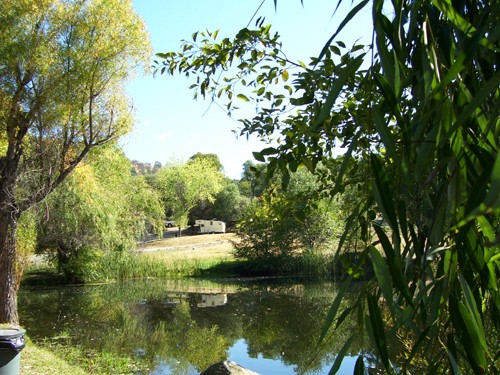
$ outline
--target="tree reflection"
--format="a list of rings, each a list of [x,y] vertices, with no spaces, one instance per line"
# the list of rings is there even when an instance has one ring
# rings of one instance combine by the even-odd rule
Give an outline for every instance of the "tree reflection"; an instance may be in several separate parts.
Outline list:
[[[161,349],[155,353],[165,358],[172,357],[181,363],[190,364],[196,367],[200,372],[212,364],[227,359],[227,354],[228,344],[225,338],[219,334],[217,326],[205,327],[200,327],[191,317],[189,304],[184,302],[177,305],[174,309],[173,314],[173,318],[169,323],[161,322],[155,331],[153,338],[156,347]]]
[[[39,341],[65,333],[71,338],[69,344],[121,358],[128,356],[136,371],[142,369],[144,374],[163,363],[169,365],[168,372],[175,374],[186,374],[194,369],[201,371],[213,363],[227,359],[230,348],[239,340],[245,340],[248,348],[248,356],[279,360],[299,374],[318,373],[334,361],[336,354],[351,335],[356,332],[358,337],[351,348],[353,357],[360,352],[369,352],[368,341],[351,314],[333,336],[319,344],[319,339],[328,309],[335,294],[335,286],[322,284],[242,285],[221,288],[228,292],[223,298],[224,303],[208,308],[198,307],[207,288],[179,286],[172,288],[161,281],[149,281],[91,287],[72,288],[38,291],[25,291],[20,294],[21,315],[24,319],[23,324],[32,340]],[[357,299],[357,292],[342,300],[345,308],[353,305]],[[194,294],[190,290],[201,290]]]

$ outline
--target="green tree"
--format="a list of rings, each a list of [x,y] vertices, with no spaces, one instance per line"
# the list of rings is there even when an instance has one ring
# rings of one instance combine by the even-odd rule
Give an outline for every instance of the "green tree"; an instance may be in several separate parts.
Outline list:
[[[205,201],[198,201],[196,206],[189,211],[189,222],[193,223],[198,219],[212,220],[213,219],[224,221],[228,227],[233,226],[243,218],[243,214],[250,203],[250,199],[240,193],[240,190],[238,184],[226,178],[226,179],[221,190],[216,194],[213,202]]]
[[[22,212],[41,201],[69,175],[92,148],[116,139],[130,129],[132,122],[131,111],[124,92],[124,82],[137,67],[147,64],[150,50],[144,26],[133,10],[130,1],[106,0],[79,1],[35,0],[17,1],[7,0],[0,3],[0,128],[2,147],[0,164],[0,322],[18,321],[15,271],[17,222]]]
[[[193,208],[201,201],[213,202],[217,193],[222,189],[225,178],[219,171],[217,165],[213,164],[210,159],[202,158],[196,158],[184,163],[169,163],[157,172],[153,184],[161,196],[165,205],[172,213],[172,218],[178,226],[180,235],[181,228],[187,226],[189,212]]]
[[[250,203],[250,200],[246,197],[241,195],[238,185],[234,182],[228,182],[220,192],[216,196],[213,208],[214,217],[225,222],[229,225],[233,225],[240,221],[243,217],[243,214]]]
[[[319,251],[332,246],[334,237],[339,234],[339,226],[336,222],[336,205],[316,194],[318,183],[316,177],[304,168],[300,168],[296,173],[292,175],[287,190],[283,191],[274,185],[267,189],[257,201],[249,209],[239,225],[241,243],[235,244],[237,257],[265,263],[271,265],[270,261],[275,261],[279,264],[283,264],[283,261],[305,251]]]
[[[243,165],[243,169],[242,176],[239,182],[240,189],[242,194],[252,199],[256,197],[260,197],[263,193],[269,186],[269,182],[267,178],[266,171],[267,166],[263,163],[255,163],[247,159]]]
[[[104,255],[113,251],[125,251],[134,247],[136,240],[146,234],[147,228],[154,228],[160,234],[163,230],[163,209],[159,197],[145,181],[142,176],[131,176],[131,162],[115,147],[108,147],[89,153],[84,161],[74,171],[48,198],[45,205],[40,207],[38,240],[40,248],[55,251],[59,270],[63,272],[67,279],[74,282],[84,282],[92,276],[93,267]]]
[[[223,173],[224,169],[222,164],[220,161],[219,157],[215,154],[212,153],[206,154],[198,152],[190,157],[189,160],[192,161],[199,159],[205,160],[209,162],[215,166],[219,172]]]
[[[259,21],[255,30],[243,29],[232,39],[216,40],[217,33],[198,33],[198,45],[186,41],[180,53],[160,54],[166,69],[199,76],[194,88],[200,94],[227,95],[227,108],[232,108],[233,99],[260,100],[262,110],[252,119],[242,119],[243,133],[256,133],[264,137],[277,131],[282,134],[279,146],[265,148],[257,157],[268,161],[270,170],[280,170],[285,182],[301,163],[317,174],[317,166],[328,162],[339,141],[347,150],[337,175],[324,175],[324,190],[334,195],[341,189],[344,176],[351,172],[353,156],[369,161],[369,175],[374,180],[353,220],[368,225],[375,237],[372,242],[367,235],[364,253],[374,263],[375,275],[357,302],[339,315],[334,302],[327,323],[344,320],[347,313],[359,313],[377,351],[379,359],[387,373],[395,373],[395,363],[400,372],[459,373],[463,370],[478,374],[498,372],[499,347],[495,343],[500,331],[500,241],[498,236],[500,207],[500,157],[498,153],[500,134],[500,72],[498,68],[500,44],[500,3],[491,1],[455,2],[444,0],[405,1],[357,1],[317,58],[308,65],[289,61],[282,52],[278,37]],[[373,45],[348,47],[336,38],[345,25],[356,21],[356,15],[370,5],[373,18]],[[399,358],[390,358],[386,340],[388,336],[401,338],[406,347]],[[381,212],[389,230],[373,219],[376,211]],[[363,372],[364,362],[360,355],[355,370]],[[383,297],[387,309],[383,311],[377,302]],[[279,92],[275,85],[281,82],[285,94]],[[293,73],[292,85],[287,83]]]

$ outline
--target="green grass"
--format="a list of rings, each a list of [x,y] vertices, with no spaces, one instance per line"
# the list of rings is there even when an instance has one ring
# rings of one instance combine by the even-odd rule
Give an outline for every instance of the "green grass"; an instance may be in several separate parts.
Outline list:
[[[28,340],[26,347],[21,353],[21,358],[20,375],[41,375],[64,374],[79,375],[94,374],[98,375],[119,374],[130,374],[139,367],[139,363],[129,356],[125,356],[121,357],[111,353],[85,350],[77,346],[63,345],[55,343],[46,342],[36,344]]]
[[[54,352],[52,348],[46,348],[37,345],[28,340],[26,347],[21,353],[20,363],[21,361],[20,371],[20,375],[44,375],[61,374],[84,375],[90,373],[78,366],[69,363]]]
[[[299,254],[278,256],[270,258],[253,260],[235,259],[233,242],[238,240],[235,234],[225,234],[223,235],[189,236],[151,241],[141,245],[137,252],[112,252],[107,254],[97,253],[78,265],[78,275],[74,279],[87,283],[98,283],[129,279],[146,278],[212,277],[250,276],[299,276],[328,278],[337,277],[342,274],[343,268],[339,261],[332,253],[305,251]],[[65,279],[55,268],[44,264],[36,268],[30,268],[23,280],[24,285],[49,285],[62,284],[75,281]]]
[[[90,257],[78,264],[78,270],[77,279],[87,283],[105,282],[128,279],[141,278],[167,278],[199,276],[220,263],[226,263],[234,261],[232,254],[233,248],[231,243],[224,238],[207,236],[191,236],[160,241],[155,241],[144,246],[141,250],[150,250],[143,252],[116,252]],[[57,270],[53,265],[44,263],[43,265],[32,265],[27,271],[23,281],[23,285],[48,285],[63,284],[69,282]],[[151,251],[152,248],[160,248],[161,250]]]

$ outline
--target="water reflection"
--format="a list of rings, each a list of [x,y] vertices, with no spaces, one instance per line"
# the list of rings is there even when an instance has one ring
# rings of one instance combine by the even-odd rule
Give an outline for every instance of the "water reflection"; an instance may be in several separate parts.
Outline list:
[[[201,301],[197,305],[198,308],[209,307],[213,307],[225,305],[227,302],[227,293],[216,293],[212,294],[201,294]]]
[[[229,359],[262,374],[327,374],[338,352],[344,343],[356,331],[358,335],[351,354],[368,351],[367,340],[354,320],[345,320],[343,329],[319,346],[318,340],[327,311],[336,293],[334,285],[327,283],[310,283],[287,281],[232,282],[147,280],[95,286],[49,289],[21,290],[18,298],[22,323],[33,340],[66,340],[72,345],[79,345],[108,353],[137,357],[137,370],[143,374],[197,374],[214,362]],[[356,296],[355,292],[344,301],[347,307]],[[352,363],[345,366],[346,373],[352,373]]]

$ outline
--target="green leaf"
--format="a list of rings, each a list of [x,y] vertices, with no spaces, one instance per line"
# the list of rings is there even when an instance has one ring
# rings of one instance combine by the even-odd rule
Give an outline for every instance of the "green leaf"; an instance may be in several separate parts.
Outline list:
[[[359,355],[356,361],[353,373],[353,375],[365,375],[364,357],[361,355]]]
[[[288,81],[289,77],[289,73],[288,70],[283,70],[281,74],[282,78],[282,79],[284,82]]]
[[[491,174],[491,179],[490,186],[488,194],[485,199],[485,204],[491,208],[500,206],[500,153],[497,152],[496,158]]]
[[[375,178],[374,191],[376,200],[385,220],[389,223],[391,229],[397,233],[398,229],[397,217],[392,198],[394,195],[391,190],[387,175],[379,156],[372,154],[371,159],[372,171]]]
[[[379,108],[373,108],[372,112],[373,116],[374,124],[380,136],[383,143],[386,148],[388,156],[394,160],[396,164],[400,164],[400,157],[396,147],[394,138],[388,125],[381,112]]]
[[[238,94],[237,97],[238,98],[241,100],[246,101],[244,102],[248,102],[250,101],[248,97],[243,94]]]
[[[393,245],[382,228],[378,225],[374,225],[374,229],[381,243],[383,248],[386,255],[387,262],[390,270],[390,275],[395,286],[402,294],[408,303],[411,307],[413,304],[409,290],[403,274],[403,266],[401,261],[401,257],[400,253],[393,248]]]
[[[456,226],[457,229],[463,226],[480,215],[484,215],[488,210],[500,206],[500,153],[497,153],[496,158],[491,173],[491,180],[488,193],[484,200],[478,204],[478,206],[468,212],[466,217],[461,220]]]
[[[376,44],[378,52],[383,69],[384,74],[389,82],[394,82],[395,66],[398,62],[393,60],[393,55],[389,50],[386,42],[392,40],[392,30],[390,30],[391,23],[390,22],[385,15],[384,6],[385,0],[373,0],[372,17],[374,24],[376,39]]]
[[[466,107],[461,111],[460,115],[457,120],[453,125],[452,131],[454,132],[458,130],[472,114],[479,110],[481,105],[489,95],[491,95],[493,91],[498,91],[498,87],[500,86],[500,70],[494,74],[494,75],[489,81],[481,85],[481,89],[477,92],[475,94],[472,99]]]
[[[383,364],[384,364],[386,370],[390,373],[392,372],[389,358],[388,353],[387,343],[384,326],[381,313],[378,304],[378,300],[376,296],[372,295],[367,295],[367,299],[369,312],[369,319],[367,322],[370,328],[369,333],[371,334],[371,338],[376,347]]]
[[[338,292],[330,308],[324,323],[323,326],[320,337],[320,341],[322,341],[326,335],[334,320],[336,316],[342,300],[348,287],[351,286],[352,278],[348,277],[342,284],[338,290]]]
[[[467,348],[467,354],[472,361],[474,365],[482,369],[483,374],[486,367],[486,360],[485,351],[478,341],[478,334],[477,327],[473,318],[470,312],[467,308],[462,302],[458,302],[458,306],[459,312],[463,321],[465,325],[465,329],[468,334],[467,336],[468,338],[464,344]]]
[[[471,24],[456,11],[453,5],[450,0],[431,0],[434,4],[458,29],[471,38],[476,31],[476,28]],[[481,39],[481,44],[487,47],[491,47],[491,43],[489,43],[485,37]]]
[[[329,375],[331,375],[336,374],[339,369],[342,362],[357,334],[353,334],[345,343],[337,354],[336,358],[332,367],[329,372]]]
[[[473,320],[475,331],[477,335],[477,339],[482,346],[485,351],[489,350],[488,349],[484,332],[484,328],[482,324],[481,316],[478,311],[474,296],[467,282],[461,273],[458,274],[459,278],[462,289],[464,293],[467,310],[470,312],[470,315]]]
[[[343,311],[342,312],[337,319],[336,326],[335,324],[335,329],[337,329],[345,320],[352,312],[352,311],[357,307],[359,299],[355,304],[347,308]]]
[[[261,153],[257,152],[252,152],[253,156],[256,160],[261,162],[265,162],[265,158]]]
[[[329,39],[326,43],[318,57],[318,61],[320,61],[327,52],[332,42],[335,38],[340,32],[358,12],[362,9],[368,4],[369,0],[364,0],[361,2],[353,8],[351,10],[343,20],[335,32]]]
[[[341,56],[341,52],[339,48],[336,46],[333,45],[331,46],[330,47],[333,53],[339,56]]]
[[[461,372],[458,365],[455,357],[448,347],[446,349],[447,353],[451,368],[453,371],[452,373],[455,375],[461,375]]]
[[[337,174],[334,187],[333,195],[341,191],[343,183],[343,179],[346,173],[352,159],[352,155],[354,151],[358,146],[360,134],[363,132],[361,128],[360,131],[353,135],[351,144],[349,146],[348,150],[344,154],[342,158],[342,163],[340,169]]]
[[[387,305],[393,314],[395,313],[394,308],[393,301],[393,297],[391,275],[388,267],[378,250],[374,246],[370,246],[370,253],[375,275],[382,291],[383,296],[387,302]]]
[[[330,115],[331,110],[339,95],[343,87],[348,81],[356,72],[363,62],[364,54],[363,54],[350,61],[346,67],[342,70],[338,77],[334,82],[317,118],[315,120],[312,127],[316,131]]]
[[[278,150],[276,148],[270,147],[268,148],[266,148],[260,151],[260,154],[263,155],[267,156],[269,155],[273,155],[278,153]]]

